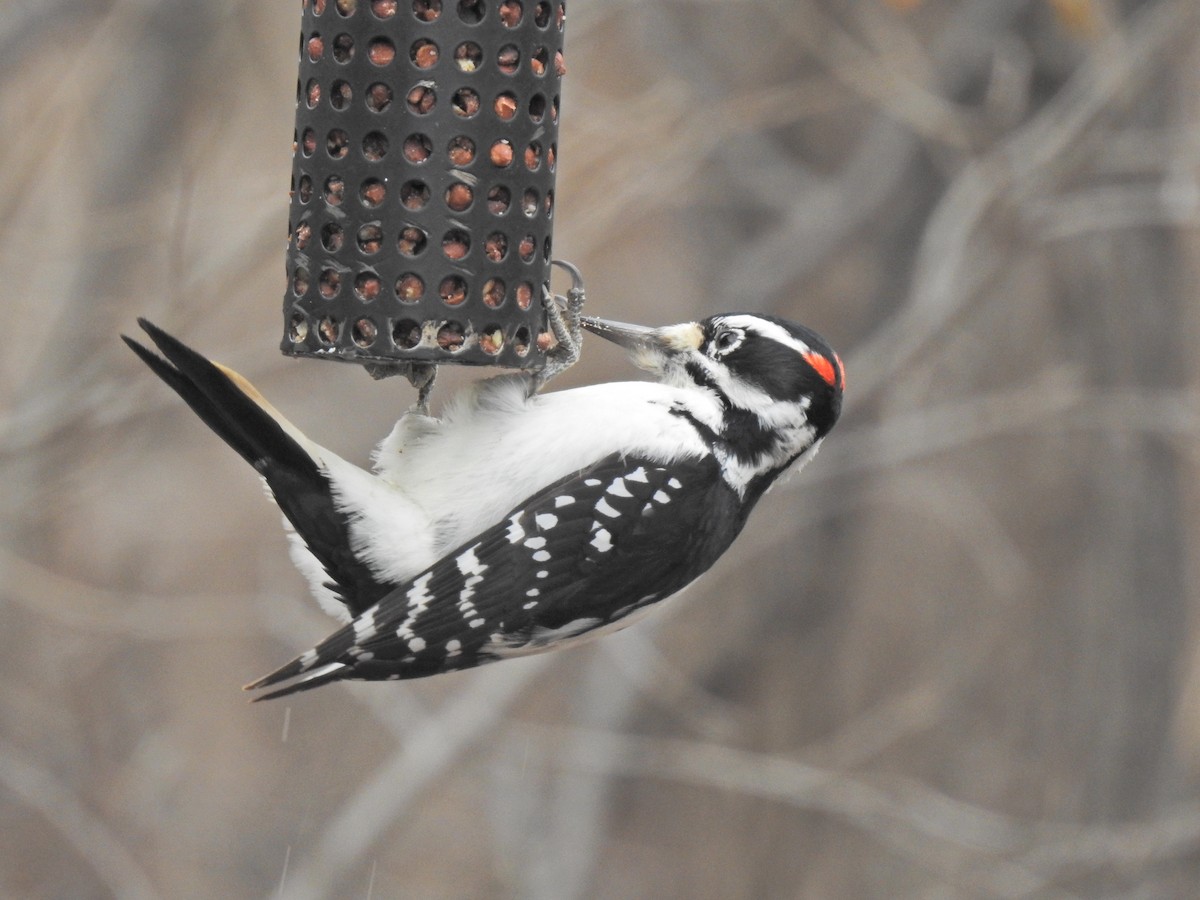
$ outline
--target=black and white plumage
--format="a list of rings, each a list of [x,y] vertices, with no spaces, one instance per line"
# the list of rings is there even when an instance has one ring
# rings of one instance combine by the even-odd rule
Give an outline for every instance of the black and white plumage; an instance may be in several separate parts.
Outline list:
[[[420,677],[538,651],[628,625],[640,613],[676,593],[709,568],[738,535],[755,503],[780,475],[810,460],[839,415],[844,378],[841,362],[823,339],[807,328],[768,315],[730,314],[656,330],[584,317],[583,327],[627,348],[638,365],[658,376],[654,382],[612,383],[532,395],[528,375],[503,375],[480,383],[454,400],[438,419],[415,410],[405,414],[376,450],[371,473],[307,439],[239,375],[204,358],[150,323],[140,322],[164,357],[127,338],[129,346],[261,475],[289,525],[293,557],[324,608],[347,623],[315,647],[247,688],[292,683],[257,698],[277,697],[341,679],[386,680]]]

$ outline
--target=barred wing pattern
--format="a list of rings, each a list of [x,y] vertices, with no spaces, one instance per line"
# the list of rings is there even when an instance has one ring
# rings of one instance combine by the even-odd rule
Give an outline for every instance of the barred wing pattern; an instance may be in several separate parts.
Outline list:
[[[538,650],[606,626],[677,592],[703,572],[737,536],[752,504],[743,504],[723,479],[712,455],[669,465],[615,454],[539,492],[497,523],[382,599],[311,650],[247,688],[257,689],[302,676],[301,680],[257,699],[276,697],[340,679],[391,680],[427,676]]]

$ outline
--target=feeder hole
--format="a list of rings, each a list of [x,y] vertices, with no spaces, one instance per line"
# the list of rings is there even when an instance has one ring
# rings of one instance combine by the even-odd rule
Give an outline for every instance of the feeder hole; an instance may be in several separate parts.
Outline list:
[[[454,93],[452,100],[452,107],[457,115],[464,118],[469,118],[475,116],[481,107],[480,98],[477,92],[469,88],[461,88]]]
[[[445,199],[446,207],[455,212],[464,212],[470,207],[473,201],[473,192],[470,186],[462,183],[455,183],[446,189]]]
[[[383,230],[379,222],[371,222],[360,227],[356,237],[358,249],[366,255],[373,255],[381,249],[383,237]]]
[[[486,10],[485,3],[481,0],[458,0],[457,9],[459,17],[465,24],[475,24],[480,22],[483,18]]]
[[[506,286],[504,280],[497,278],[491,278],[486,281],[483,287],[482,298],[485,305],[491,308],[498,308],[503,304],[505,295]]]
[[[432,67],[437,63],[439,56],[439,49],[433,41],[426,39],[420,39],[412,44],[410,48],[410,59],[419,69],[427,69]]]
[[[496,97],[493,104],[493,109],[497,117],[503,121],[510,121],[515,117],[517,109],[517,101],[515,96],[511,93],[505,92]]]
[[[519,0],[502,0],[499,7],[499,16],[503,25],[508,28],[515,28],[520,24],[523,13],[523,8]]]
[[[393,91],[389,86],[383,83],[376,82],[367,87],[366,100],[367,108],[373,112],[379,113],[384,111],[390,106],[393,99]]]
[[[414,226],[409,226],[402,230],[397,243],[398,252],[402,255],[408,257],[414,257],[420,255],[425,249],[427,242],[427,236],[422,230]]]
[[[288,336],[292,343],[296,344],[303,343],[307,338],[309,330],[307,319],[302,314],[295,314],[290,317],[289,323]]]
[[[508,212],[511,202],[511,194],[508,188],[502,185],[495,185],[489,189],[488,196],[488,208],[490,213],[497,216],[502,216]]]
[[[355,51],[354,42],[352,36],[343,32],[335,37],[333,43],[333,56],[336,62],[340,64],[346,64],[353,58]]]
[[[432,152],[432,142],[425,134],[413,134],[406,138],[403,147],[403,153],[406,160],[414,164],[421,164],[428,160]]]
[[[382,291],[382,283],[378,275],[373,272],[364,272],[356,275],[354,286],[355,295],[364,302],[371,302],[377,299]]]
[[[310,285],[310,274],[308,270],[302,266],[298,266],[293,270],[292,289],[294,295],[300,297],[307,293]]]
[[[402,205],[409,210],[421,210],[427,203],[430,196],[430,189],[423,181],[411,180],[404,183],[400,189],[400,197]]]
[[[394,44],[390,39],[383,37],[375,37],[368,43],[368,57],[373,66],[384,67],[395,61],[396,49]]]
[[[470,165],[474,161],[476,150],[474,141],[468,137],[461,135],[451,139],[448,146],[448,157],[452,165],[461,167]]]
[[[432,87],[424,85],[418,85],[410,90],[406,98],[409,110],[415,115],[424,115],[430,112],[436,105],[436,94]]]
[[[370,132],[363,138],[362,151],[365,159],[370,162],[378,162],[386,156],[389,146],[387,137],[382,132]]]
[[[372,320],[365,318],[355,321],[352,331],[352,338],[355,344],[363,348],[367,348],[373,344],[377,336],[377,328],[375,324]]]
[[[341,285],[341,274],[332,268],[326,268],[321,271],[318,281],[318,289],[321,296],[326,299],[332,299],[339,293]]]
[[[334,159],[341,159],[345,158],[348,152],[349,137],[345,131],[341,129],[333,129],[327,134],[326,143],[327,154]]]
[[[489,153],[489,157],[492,164],[500,168],[508,167],[512,163],[514,154],[513,147],[510,141],[506,139],[501,139],[492,144]]]
[[[375,208],[381,205],[384,201],[386,197],[386,189],[383,183],[376,179],[366,179],[360,186],[360,200],[363,205],[368,208]]]
[[[333,316],[328,316],[321,319],[318,329],[321,340],[325,343],[330,344],[336,343],[339,331],[339,323]]]
[[[413,14],[419,21],[427,23],[437,20],[441,13],[442,5],[441,0],[413,0],[412,6]]]
[[[474,72],[479,68],[482,62],[483,56],[481,46],[474,42],[469,41],[458,44],[454,52],[454,59],[461,72]]]
[[[514,45],[509,44],[501,47],[497,54],[497,65],[501,72],[505,74],[513,74],[517,71],[520,61],[520,53],[518,48]]]
[[[530,65],[534,75],[539,77],[544,75],[546,71],[549,58],[548,50],[544,47],[541,47],[536,50],[531,58]]]
[[[482,331],[479,336],[479,346],[486,353],[490,355],[496,355],[502,350],[504,342],[504,337],[502,329],[497,325],[487,325]]]
[[[397,347],[404,349],[411,349],[417,346],[420,342],[422,330],[420,323],[410,319],[403,319],[396,322],[392,331],[392,338]]]
[[[326,179],[324,190],[324,200],[328,205],[336,207],[342,204],[344,196],[344,181],[340,176],[332,175]]]
[[[423,296],[425,288],[423,280],[414,273],[405,273],[398,278],[395,287],[396,296],[402,302],[412,303],[417,301]]]
[[[342,110],[348,107],[352,99],[352,87],[347,81],[341,80],[335,80],[331,87],[330,104],[336,110]]]
[[[327,252],[334,253],[338,252],[342,247],[344,240],[344,234],[341,226],[333,223],[324,225],[321,232],[321,241],[322,245]]]
[[[467,286],[465,281],[461,276],[454,275],[444,278],[439,286],[439,296],[448,306],[456,306],[462,303],[466,298]]]
[[[465,342],[465,333],[462,325],[457,322],[451,321],[443,324],[438,331],[436,338],[438,346],[445,350],[453,352],[461,349]]]
[[[503,260],[507,254],[508,247],[506,235],[498,232],[488,236],[485,242],[485,254],[488,260],[494,262],[499,262]]]

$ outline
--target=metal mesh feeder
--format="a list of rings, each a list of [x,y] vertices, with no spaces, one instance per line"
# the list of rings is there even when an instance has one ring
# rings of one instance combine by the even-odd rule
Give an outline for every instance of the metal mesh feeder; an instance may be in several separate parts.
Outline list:
[[[366,364],[374,373],[406,370],[411,363],[457,363],[539,368],[546,360],[536,341],[546,322],[539,298],[549,283],[565,5],[561,0],[303,0],[282,351],[288,355],[330,358]]]

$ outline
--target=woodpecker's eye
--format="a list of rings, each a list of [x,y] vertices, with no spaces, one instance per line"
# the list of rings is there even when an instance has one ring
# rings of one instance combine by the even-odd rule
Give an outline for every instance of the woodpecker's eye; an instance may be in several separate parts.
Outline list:
[[[714,337],[713,344],[715,351],[718,355],[727,353],[733,350],[741,343],[742,337],[741,333],[733,329],[729,329],[718,332]]]

